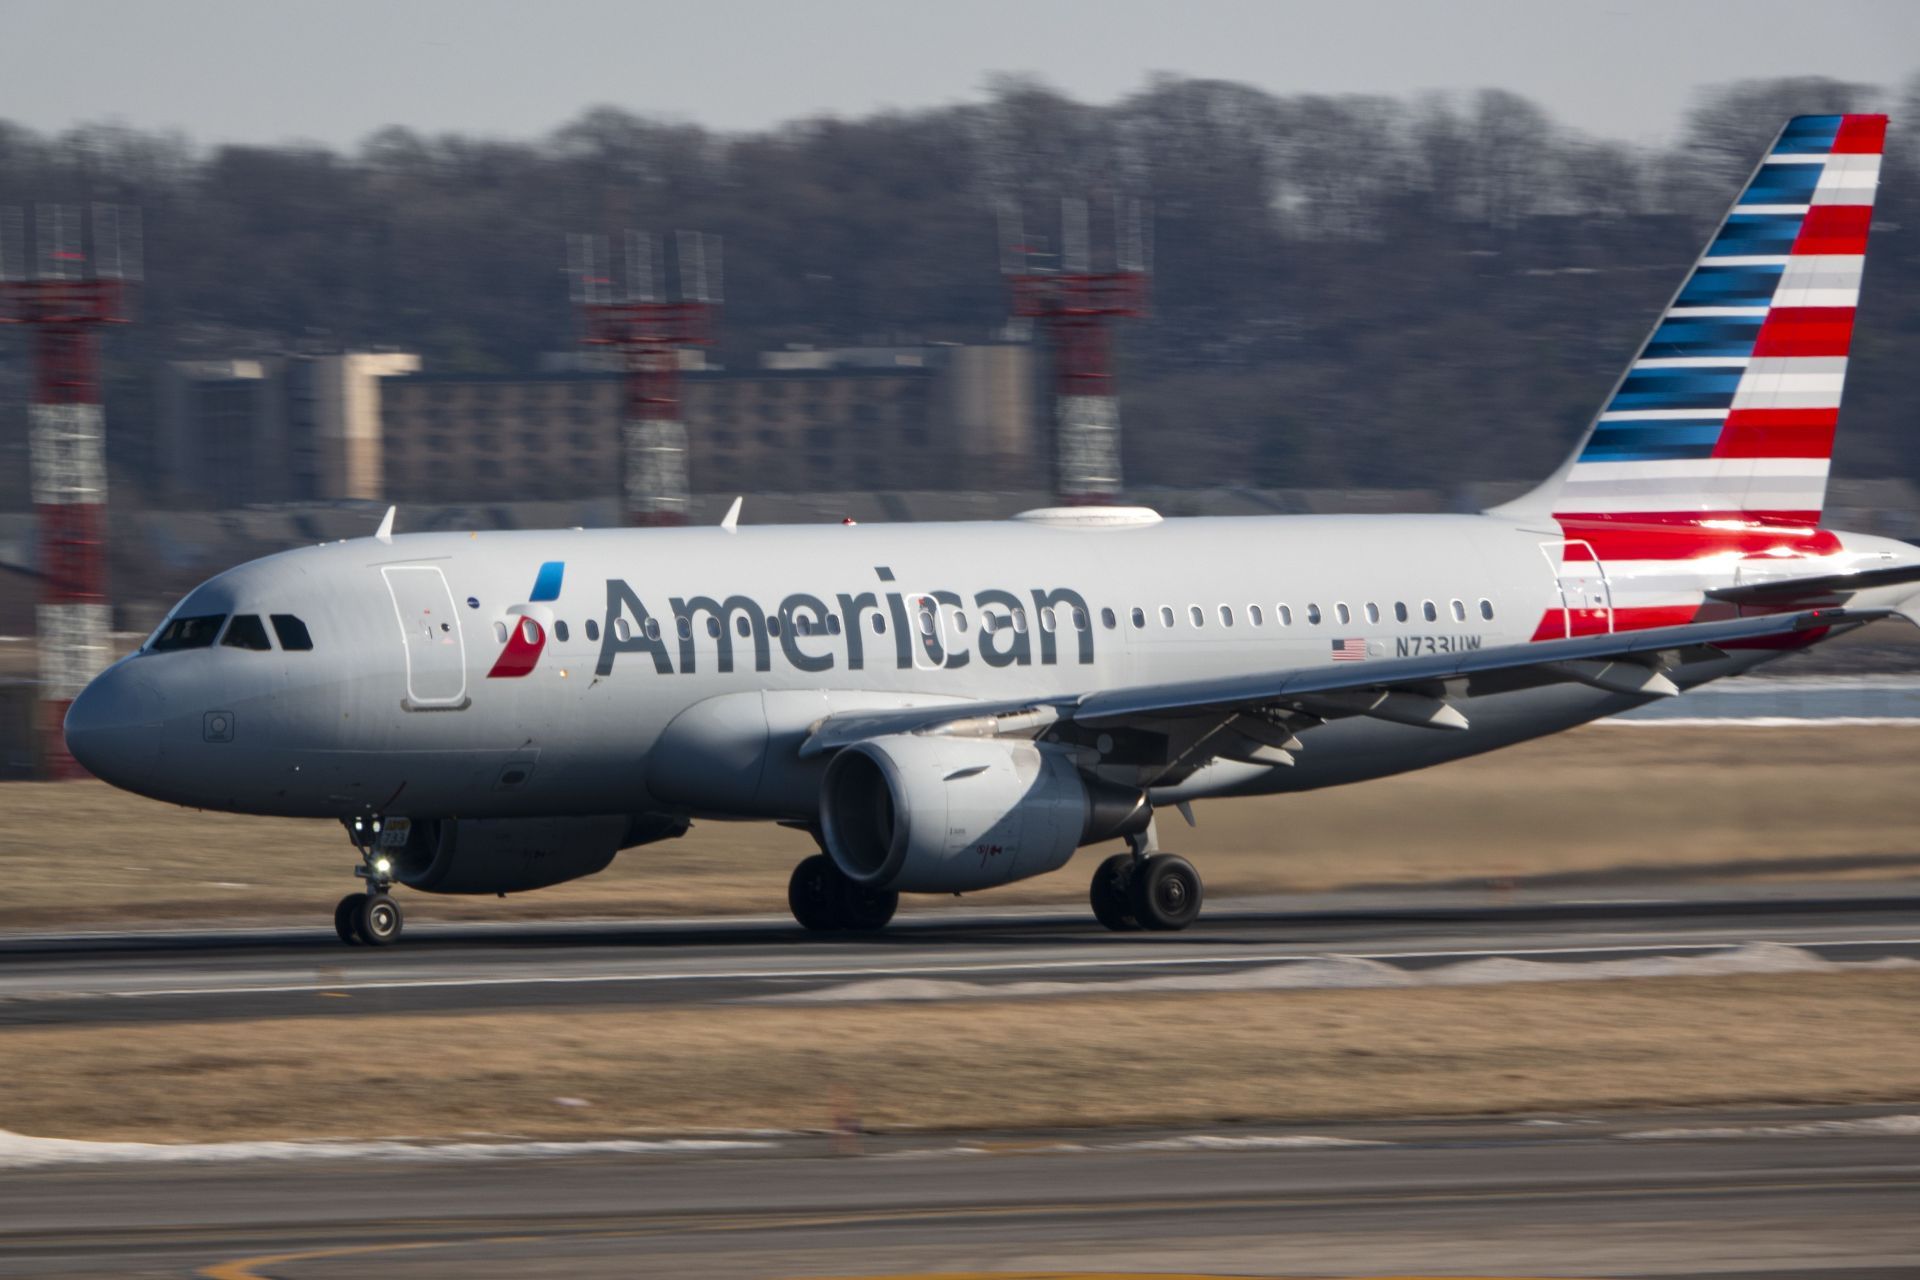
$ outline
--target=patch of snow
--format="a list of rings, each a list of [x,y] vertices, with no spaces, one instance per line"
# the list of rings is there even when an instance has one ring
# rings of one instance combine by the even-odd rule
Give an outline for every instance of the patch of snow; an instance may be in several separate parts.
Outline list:
[[[322,1140],[177,1143],[111,1142],[35,1137],[0,1130],[0,1170],[103,1163],[200,1163],[263,1160],[372,1160],[449,1162],[615,1155],[694,1155],[765,1149],[776,1145],[762,1140],[714,1139],[446,1142]]]

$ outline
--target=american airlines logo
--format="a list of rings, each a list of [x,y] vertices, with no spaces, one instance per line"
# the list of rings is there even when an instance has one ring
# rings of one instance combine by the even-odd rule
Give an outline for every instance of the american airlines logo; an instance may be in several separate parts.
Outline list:
[[[519,611],[520,605],[509,611],[508,625],[510,629],[501,653],[488,673],[488,678],[507,678],[524,677],[534,670],[546,644],[546,631],[540,620]],[[549,603],[558,599],[564,576],[564,562],[552,561],[541,564],[529,597],[529,604]]]
[[[954,591],[839,592],[829,598],[805,592],[790,593],[772,607],[746,595],[670,597],[666,613],[655,614],[624,579],[606,582],[606,603],[596,675],[609,676],[621,654],[646,655],[658,675],[696,673],[704,647],[718,672],[727,673],[749,657],[756,672],[770,671],[776,650],[786,665],[807,673],[891,666],[899,670],[956,670],[976,660],[995,668],[1094,662],[1094,629],[1084,597],[1072,589],[982,590],[966,599]]]

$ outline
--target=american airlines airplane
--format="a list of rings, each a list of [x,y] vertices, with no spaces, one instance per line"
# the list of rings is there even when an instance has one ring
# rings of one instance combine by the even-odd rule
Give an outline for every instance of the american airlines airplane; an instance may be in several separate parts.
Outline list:
[[[794,917],[812,931],[877,930],[905,893],[967,893],[1059,870],[1080,847],[1124,841],[1093,873],[1091,910],[1109,929],[1182,929],[1199,915],[1203,882],[1188,860],[1157,848],[1155,810],[1196,801],[1358,783],[1540,737],[1741,672],[1885,616],[1920,621],[1920,547],[1821,527],[1822,506],[1881,158],[1884,116],[1796,117],[1785,126],[1564,466],[1525,497],[1483,514],[1167,519],[1141,507],[1039,509],[1000,523],[739,528],[737,504],[718,528],[393,535],[391,510],[377,535],[272,555],[223,573],[190,592],[139,650],[99,675],[72,705],[65,732],[74,757],[115,786],[193,808],[343,821],[367,888],[341,900],[334,923],[343,941],[384,945],[402,931],[392,885],[435,893],[517,893],[600,872],[622,850],[683,834],[693,820],[771,820],[810,831],[823,851],[799,862],[788,889]]]

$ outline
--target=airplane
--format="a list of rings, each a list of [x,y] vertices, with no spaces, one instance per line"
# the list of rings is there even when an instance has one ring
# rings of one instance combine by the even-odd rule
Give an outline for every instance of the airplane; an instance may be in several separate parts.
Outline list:
[[[1159,847],[1156,811],[1193,802],[1362,782],[1539,738],[1742,672],[1885,617],[1920,622],[1920,548],[1820,523],[1885,134],[1884,115],[1801,116],[1787,122],[1563,466],[1523,497],[1478,514],[1165,519],[1142,507],[1053,507],[994,522],[741,527],[738,499],[719,527],[395,534],[391,509],[375,535],[270,555],[216,576],[184,597],[144,644],[87,685],[64,720],[68,749],[97,777],[146,797],[200,809],[343,821],[366,887],[340,900],[334,924],[343,942],[387,945],[403,930],[392,888],[504,896],[598,873],[621,851],[683,834],[694,820],[769,820],[811,832],[820,847],[793,870],[788,905],[808,931],[875,931],[891,920],[902,893],[965,894],[1055,871],[1086,845],[1124,844],[1099,862],[1088,891],[1093,914],[1111,930],[1181,930],[1199,917],[1204,883],[1189,860]]]

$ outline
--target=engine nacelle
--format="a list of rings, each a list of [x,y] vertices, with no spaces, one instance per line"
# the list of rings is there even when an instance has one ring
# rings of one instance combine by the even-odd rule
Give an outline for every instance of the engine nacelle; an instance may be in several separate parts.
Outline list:
[[[1081,845],[1143,830],[1152,813],[1142,791],[1084,778],[1065,753],[1024,741],[906,734],[873,738],[841,749],[829,765],[822,785],[820,815],[826,849],[842,871],[859,884],[910,892],[963,892],[994,886],[1056,870]]]
[[[412,889],[443,894],[498,894],[532,890],[591,875],[604,869],[621,849],[685,833],[686,820],[659,815],[602,815],[582,817],[414,820],[404,846],[387,850],[396,880]]]

